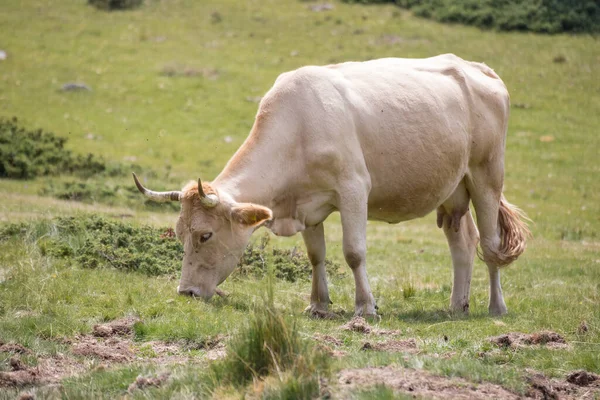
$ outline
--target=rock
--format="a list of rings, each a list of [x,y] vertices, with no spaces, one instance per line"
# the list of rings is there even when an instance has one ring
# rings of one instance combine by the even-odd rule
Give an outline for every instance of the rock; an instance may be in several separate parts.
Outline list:
[[[62,91],[91,91],[90,87],[84,83],[71,82],[69,83],[65,83],[62,87]]]
[[[334,9],[334,7],[332,4],[328,3],[324,3],[320,4],[310,5],[309,8],[311,11],[316,12],[329,11]]]

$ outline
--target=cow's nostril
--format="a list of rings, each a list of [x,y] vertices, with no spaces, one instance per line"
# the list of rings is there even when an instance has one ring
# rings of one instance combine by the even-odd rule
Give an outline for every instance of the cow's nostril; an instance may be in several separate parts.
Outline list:
[[[177,292],[181,295],[184,295],[191,296],[195,293],[191,290],[187,289],[188,290],[180,290]]]

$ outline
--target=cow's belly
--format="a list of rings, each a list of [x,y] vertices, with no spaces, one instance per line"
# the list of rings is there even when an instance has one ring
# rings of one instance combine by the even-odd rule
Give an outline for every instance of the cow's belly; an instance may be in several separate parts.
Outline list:
[[[408,151],[395,150],[392,146],[377,151],[378,157],[366,159],[371,181],[371,187],[368,206],[368,215],[369,219],[395,223],[424,216],[439,206],[451,195],[467,173],[468,169],[468,136],[465,132],[453,135],[449,140],[448,134],[431,135],[437,138],[428,145]],[[405,144],[402,149],[409,148]]]
[[[395,182],[400,184],[397,188],[389,187],[384,190],[379,190],[375,187],[371,192],[368,205],[368,219],[393,223],[397,223],[424,216],[434,210],[446,200],[454,191],[460,182],[464,174],[457,174],[448,180],[446,184],[433,186],[428,189],[418,191],[414,191],[408,195],[401,187],[401,182]],[[390,186],[395,185],[391,182]]]

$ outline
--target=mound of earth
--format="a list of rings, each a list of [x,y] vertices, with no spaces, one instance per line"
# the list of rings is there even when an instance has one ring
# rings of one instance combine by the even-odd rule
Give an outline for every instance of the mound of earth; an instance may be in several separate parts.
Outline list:
[[[549,378],[540,373],[535,373],[527,377],[530,387],[527,396],[536,399],[595,399],[600,398],[600,382],[592,378],[595,374],[589,373],[585,371],[577,371],[568,375],[565,381]]]
[[[551,348],[566,348],[569,346],[563,336],[555,332],[549,331],[543,331],[538,333],[528,334],[513,332],[494,337],[489,338],[490,341],[500,347],[517,349],[515,348],[537,345],[544,345]]]
[[[390,340],[382,342],[365,342],[360,350],[370,350],[390,352],[418,353],[417,343],[415,339],[411,338],[406,340]]]
[[[336,346],[340,346],[344,343],[341,340],[334,337],[330,335],[325,335],[316,333],[313,337],[314,340],[320,343],[327,343]]]
[[[140,319],[135,317],[127,317],[122,319],[112,321],[108,323],[102,324],[98,324],[93,326],[92,334],[97,337],[107,337],[116,335],[119,336],[126,336],[130,335],[133,331],[133,327],[135,323],[140,322]]]
[[[86,366],[74,359],[59,355],[47,358],[39,358],[36,366],[32,367],[27,366],[14,357],[10,359],[10,364],[12,371],[0,372],[0,388],[7,387],[20,387],[34,385],[50,384],[58,382],[64,377],[83,372],[86,368]]]
[[[402,331],[396,330],[388,330],[375,328],[371,327],[368,323],[363,317],[355,316],[347,323],[339,327],[342,330],[351,331],[360,333],[369,334],[371,333],[379,335],[400,335]]]
[[[149,387],[160,387],[166,382],[170,375],[170,373],[166,372],[156,376],[150,376],[148,377],[138,376],[134,382],[128,386],[128,392],[131,393],[137,389],[143,389]]]
[[[600,383],[600,376],[596,374],[588,372],[584,370],[578,370],[580,371],[575,371],[569,374],[566,379],[570,383],[575,384],[579,386],[587,386],[595,382]]]
[[[74,344],[72,350],[74,354],[84,356],[92,356],[110,362],[125,362],[132,361],[134,357],[129,341],[117,338],[113,338],[103,341],[99,341],[93,337],[85,336],[79,338],[78,342]]]
[[[130,317],[103,324],[95,325],[91,335],[84,335],[69,339],[64,339],[60,342],[71,347],[71,351],[73,355],[86,357],[84,359],[66,355],[44,356],[37,358],[37,365],[33,367],[27,366],[17,357],[22,354],[32,354],[30,350],[17,343],[6,344],[0,341],[0,352],[12,353],[16,354],[8,360],[12,371],[0,371],[0,388],[53,384],[66,377],[83,373],[95,363],[94,359],[100,359],[106,368],[113,364],[146,361],[161,365],[170,364],[180,364],[194,361],[187,352],[191,349],[184,344],[169,343],[160,341],[152,341],[139,343],[133,341],[133,325],[140,320]],[[219,335],[208,339],[199,346],[207,352],[201,359],[215,360],[225,356],[225,342],[226,336]],[[138,387],[151,386],[167,379],[161,375],[153,378],[146,378],[142,377],[134,382]]]
[[[318,343],[317,346],[320,350],[329,355],[333,357],[341,357],[346,356],[347,352],[337,349],[337,347],[342,346],[343,342],[341,340],[329,335],[325,335],[316,333],[312,338]]]
[[[487,383],[475,384],[460,378],[451,378],[436,376],[425,371],[401,368],[402,367],[387,366],[387,367],[353,369],[342,370],[339,374],[339,383],[341,392],[335,397],[340,399],[349,398],[351,392],[376,385],[384,385],[399,393],[419,398],[446,399],[479,399],[483,400],[492,399],[519,399],[519,396],[497,385]]]
[[[0,343],[0,353],[10,353],[27,354],[31,353],[31,351],[23,346],[19,344],[15,343],[11,343],[5,344],[1,342]]]

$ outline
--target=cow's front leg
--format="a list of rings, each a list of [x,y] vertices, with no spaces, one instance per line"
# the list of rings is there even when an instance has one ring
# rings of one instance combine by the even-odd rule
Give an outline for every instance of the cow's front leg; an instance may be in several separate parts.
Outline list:
[[[325,266],[326,248],[323,222],[313,227],[307,227],[302,233],[303,238],[305,243],[309,259],[312,265],[312,287],[310,304],[305,311],[316,316],[328,316],[328,308],[330,301],[328,292],[326,271]]]
[[[376,304],[369,285],[366,269],[366,236],[367,214],[367,196],[358,196],[354,195],[348,198],[346,203],[340,204],[340,211],[342,223],[343,235],[343,251],[345,259],[352,271],[354,276],[356,289],[355,300],[355,315],[360,316],[377,316],[376,311]]]

